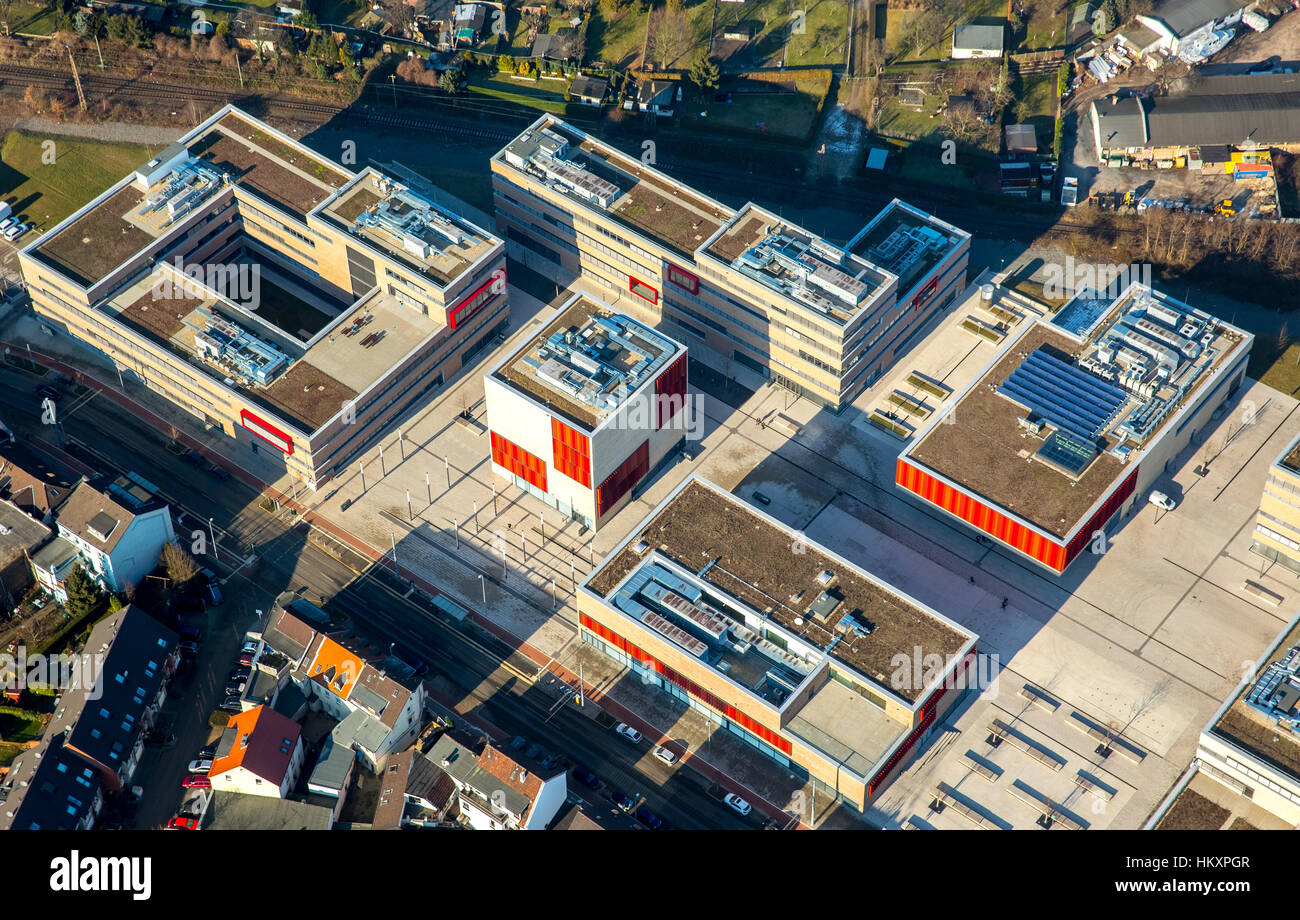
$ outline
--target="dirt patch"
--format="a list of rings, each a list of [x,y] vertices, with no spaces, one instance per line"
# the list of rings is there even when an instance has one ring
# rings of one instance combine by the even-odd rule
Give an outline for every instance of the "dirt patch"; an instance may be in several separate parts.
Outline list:
[[[1217,805],[1198,793],[1185,789],[1158,824],[1155,830],[1219,830],[1231,814],[1229,810]]]

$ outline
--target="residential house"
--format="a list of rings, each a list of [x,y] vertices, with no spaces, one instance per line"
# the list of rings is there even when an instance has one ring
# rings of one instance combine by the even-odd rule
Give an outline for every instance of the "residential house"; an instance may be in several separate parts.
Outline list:
[[[562,27],[551,33],[539,33],[534,40],[530,53],[533,58],[545,59],[555,61],[570,61],[577,57],[577,30],[571,27]]]
[[[25,513],[48,525],[52,523],[56,509],[69,496],[79,480],[43,454],[20,442],[0,447],[0,497],[10,501]]]
[[[643,830],[646,829],[632,817],[609,802],[597,805],[582,802],[573,804],[561,812],[549,829],[554,830]]]
[[[452,48],[466,48],[476,46],[483,37],[489,19],[494,11],[485,3],[462,3],[455,6],[452,17],[450,43]]]
[[[377,830],[391,830],[409,827],[432,827],[443,823],[454,814],[458,791],[457,783],[427,755],[413,748],[390,757],[381,776],[380,796],[371,827]]]
[[[58,537],[32,560],[36,578],[63,603],[67,597],[63,581],[78,563],[94,581],[110,592],[117,592],[138,583],[155,568],[163,545],[175,539],[169,508],[137,483],[127,481],[132,489],[123,488],[118,479],[101,489],[82,481],[61,506],[56,517]]]
[[[389,754],[403,749],[413,741],[422,725],[425,696],[423,685],[411,667],[386,651],[369,649],[361,639],[341,633],[326,634],[305,622],[289,609],[278,603],[262,636],[263,644],[290,661],[289,677],[312,702],[312,707],[323,711],[344,723],[352,713],[361,713],[348,725],[349,738],[358,745],[357,752],[372,769],[377,769]]]
[[[428,753],[430,758],[455,781],[458,790],[457,805],[461,817],[471,828],[486,830],[537,830],[546,828],[567,801],[567,774],[559,763],[544,769],[539,764],[509,755],[489,743],[473,747],[449,733],[441,736]]]
[[[220,738],[209,775],[214,790],[283,799],[293,788],[302,770],[304,755],[300,726],[267,706],[258,706],[231,717]]]
[[[179,660],[176,634],[143,611],[129,605],[94,625],[84,651],[92,666],[64,690],[40,743],[16,756],[0,788],[0,829],[58,828],[83,829],[94,825],[107,794],[117,794],[129,787],[143,749],[144,733],[153,726],[166,697],[167,684]]]
[[[334,815],[329,807],[290,799],[271,799],[261,796],[222,791],[216,791],[212,796],[204,818],[204,827],[209,830],[272,830],[276,831],[297,830],[328,830],[333,826]]]
[[[1012,154],[1035,154],[1038,148],[1035,128],[1031,123],[1006,125],[1004,129],[1006,150]]]
[[[609,85],[607,80],[583,75],[579,75],[572,81],[569,91],[569,97],[573,102],[600,107],[608,93]]]
[[[636,106],[640,110],[672,117],[674,104],[680,99],[680,85],[678,81],[643,79],[638,84],[635,99]]]
[[[15,608],[35,582],[30,561],[31,555],[52,538],[52,529],[24,513],[11,502],[0,500],[0,606],[6,613]]]
[[[314,795],[334,799],[337,803],[334,813],[336,819],[345,801],[346,791],[353,776],[358,760],[357,755],[352,748],[338,741],[332,733],[326,739],[308,781],[308,792]]]
[[[1003,52],[1005,26],[1000,22],[996,24],[983,24],[969,23],[954,27],[952,54],[952,59],[964,59],[1000,57]]]

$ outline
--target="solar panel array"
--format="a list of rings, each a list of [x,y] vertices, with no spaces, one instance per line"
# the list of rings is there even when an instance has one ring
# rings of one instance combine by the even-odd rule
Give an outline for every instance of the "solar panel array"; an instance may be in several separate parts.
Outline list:
[[[1024,360],[999,388],[998,392],[1025,406],[1031,411],[1058,429],[1068,433],[1077,441],[1093,443],[1127,401],[1125,391],[1050,354],[1040,346]]]

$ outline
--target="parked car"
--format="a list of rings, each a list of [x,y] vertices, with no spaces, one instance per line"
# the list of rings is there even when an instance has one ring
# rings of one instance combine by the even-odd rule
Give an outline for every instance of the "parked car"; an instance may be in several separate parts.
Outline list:
[[[165,829],[172,830],[200,830],[200,818],[192,816],[178,816],[171,817]]]
[[[203,757],[191,761],[187,768],[190,773],[206,774],[210,771],[213,762],[211,758]]]
[[[206,467],[207,472],[219,481],[223,482],[229,480],[231,475],[226,469],[215,463],[208,463]]]
[[[1149,502],[1153,505],[1166,511],[1171,511],[1175,509],[1176,503],[1170,496],[1163,492],[1159,491],[1153,491],[1149,497]]]
[[[19,223],[11,227],[3,233],[8,241],[13,241],[22,236],[32,228],[30,224]]]
[[[179,648],[183,653],[192,654],[196,654],[199,649],[199,644],[195,641],[191,639],[184,639],[179,642]]]
[[[190,465],[197,467],[201,467],[204,462],[202,455],[193,450],[188,450],[180,456],[180,460]]]
[[[665,828],[665,821],[648,808],[643,805],[635,811],[635,815],[636,819],[653,830],[660,830]]]
[[[184,625],[179,630],[179,637],[183,640],[188,640],[196,642],[201,639],[201,630],[196,625]]]
[[[752,494],[752,498],[757,502],[763,505],[770,505],[771,499],[763,493],[755,490]]]
[[[724,802],[730,807],[743,816],[750,814],[752,807],[746,800],[733,793],[729,793],[724,798]]]
[[[243,702],[241,697],[237,695],[228,695],[219,707],[223,711],[234,714],[238,714],[244,712]]]
[[[228,683],[225,687],[224,691],[227,697],[241,697],[247,687],[247,682],[240,679],[240,681]]]
[[[237,667],[232,669],[227,678],[228,683],[240,681],[246,679],[251,673],[251,669],[246,667]]]
[[[238,665],[251,668],[253,661],[253,654],[245,652],[240,655],[237,661]]]
[[[596,774],[586,767],[579,765],[575,765],[572,769],[572,775],[577,781],[591,789],[596,790],[599,786],[599,780]]]
[[[212,783],[210,778],[204,774],[190,774],[184,777],[181,784],[183,788],[211,788]]]
[[[241,654],[256,654],[260,648],[260,641],[253,639],[249,639],[244,642],[241,650]]]
[[[223,604],[224,598],[220,589],[215,583],[209,583],[205,589],[205,593],[208,603],[214,607],[218,607]]]
[[[625,723],[620,723],[616,728],[617,733],[632,744],[636,745],[640,743],[642,739],[642,734],[638,731]]]
[[[677,759],[677,755],[671,750],[663,746],[657,746],[653,752],[653,756],[660,760],[664,763],[670,765],[674,764]]]
[[[11,227],[20,223],[19,219],[15,216],[10,216],[1,221],[0,222],[0,232],[6,231]]]
[[[211,758],[215,757],[216,748],[217,746],[215,742],[205,746],[199,750],[198,755],[201,758]]]
[[[177,741],[176,736],[172,733],[154,729],[145,733],[144,738],[145,745],[166,749],[176,746]]]
[[[630,814],[635,810],[636,802],[631,796],[625,793],[617,792],[619,793],[612,793],[611,797],[615,804],[623,811]]]
[[[60,401],[63,395],[61,391],[50,385],[41,385],[36,392],[41,399],[48,399],[56,403]]]

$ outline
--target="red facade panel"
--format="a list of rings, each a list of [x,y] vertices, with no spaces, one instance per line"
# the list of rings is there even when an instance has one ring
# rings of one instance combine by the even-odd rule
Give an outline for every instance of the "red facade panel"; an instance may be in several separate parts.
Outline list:
[[[1046,537],[913,466],[900,458],[897,463],[896,483],[927,501],[951,513],[1006,545],[1023,552],[1058,573],[1064,571],[1066,564],[1066,546]]]
[[[662,429],[664,425],[672,421],[685,404],[687,389],[687,369],[686,356],[684,355],[658,377],[655,382],[656,408],[656,430]]]
[[[1095,531],[1101,529],[1134,492],[1139,467],[1135,467],[1067,545],[1046,537],[915,467],[900,458],[897,463],[896,482],[905,489],[951,513],[1003,543],[1028,555],[1059,574],[1089,545]]]
[[[500,269],[491,276],[489,280],[451,309],[448,314],[448,320],[450,327],[453,331],[457,329],[459,325],[467,320],[476,313],[494,297],[506,290],[506,274],[504,269]]]
[[[554,469],[588,488],[591,484],[590,441],[588,437],[555,418],[552,418],[553,451]]]
[[[580,623],[587,629],[639,661],[652,666],[655,671],[713,709],[787,755],[791,754],[792,746],[787,740],[673,669],[664,664],[585,614],[580,614]]]
[[[241,426],[286,455],[292,455],[294,451],[294,443],[291,436],[246,409],[242,409],[240,413]]]
[[[492,457],[493,461],[542,491],[547,491],[547,474],[545,462],[495,432],[490,432]]]
[[[599,487],[596,496],[596,509],[598,518],[611,508],[641,480],[649,472],[649,441],[645,440]]]

